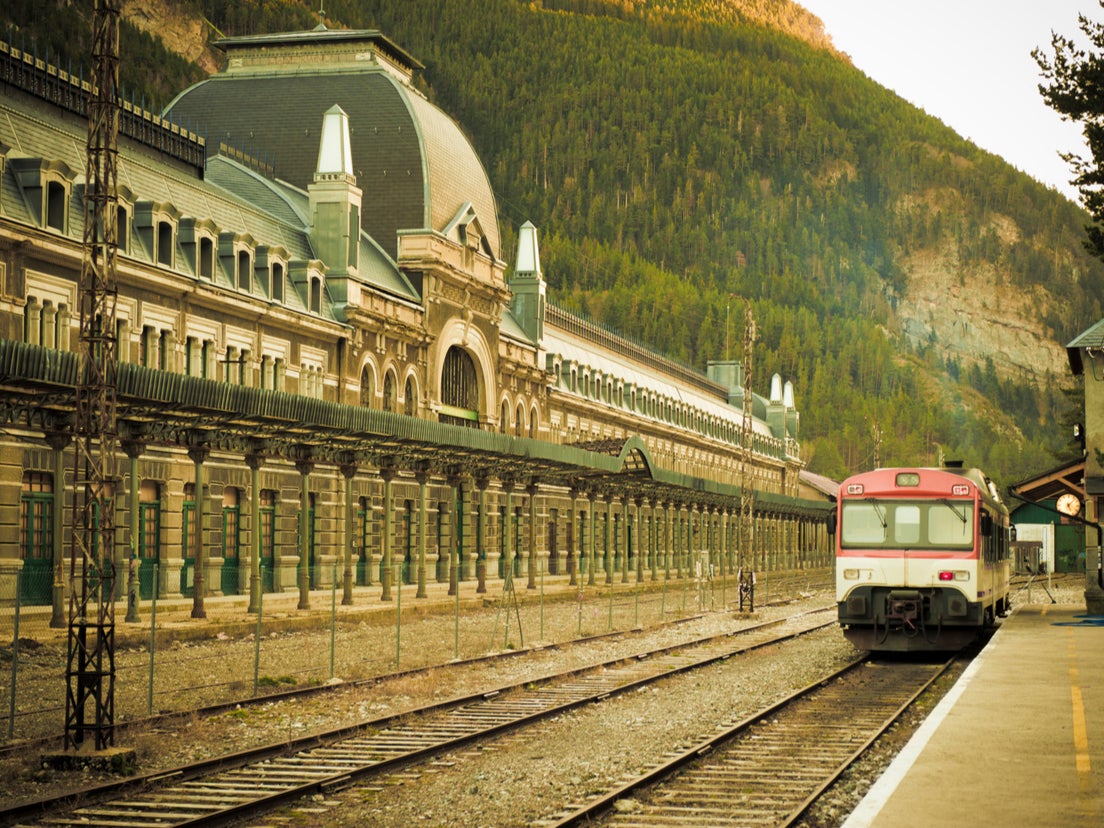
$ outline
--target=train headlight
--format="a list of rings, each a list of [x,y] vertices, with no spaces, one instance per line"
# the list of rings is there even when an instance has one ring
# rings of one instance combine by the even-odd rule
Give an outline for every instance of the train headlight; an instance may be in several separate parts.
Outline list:
[[[966,570],[942,570],[938,572],[938,578],[940,582],[961,581],[970,581],[970,573]]]
[[[871,580],[873,576],[873,571],[868,569],[847,568],[843,570],[843,578],[846,580]]]

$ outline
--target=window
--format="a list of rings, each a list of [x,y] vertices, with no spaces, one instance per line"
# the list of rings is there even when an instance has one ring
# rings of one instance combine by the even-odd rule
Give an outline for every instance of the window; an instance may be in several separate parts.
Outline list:
[[[840,538],[843,548],[939,548],[967,550],[972,549],[974,534],[974,514],[970,501],[935,500],[929,501],[882,501],[872,498],[865,500],[845,501],[841,517]]]
[[[383,388],[383,410],[391,412],[395,412],[395,382],[394,375],[389,372],[385,376]]]
[[[155,560],[159,558],[160,552],[160,490],[158,484],[152,481],[142,481],[139,493],[139,518],[138,551],[139,558]]]
[[[52,474],[40,472],[25,472],[23,476],[20,508],[20,549],[23,561],[34,560],[52,561],[52,520],[54,499]]]
[[[373,375],[367,365],[362,369],[360,383],[360,405],[364,407],[371,407],[374,399],[374,390]]]
[[[312,313],[321,314],[322,299],[321,301],[322,287],[322,280],[317,277],[313,277],[310,281],[310,288],[309,309]]]
[[[208,280],[213,279],[214,267],[214,247],[213,240],[208,237],[201,237],[199,245],[198,277]]]
[[[417,396],[414,383],[412,377],[408,377],[406,383],[404,393],[404,413],[408,416],[415,416],[417,412]]]
[[[236,563],[239,556],[240,540],[240,515],[239,492],[236,488],[228,487],[223,494],[222,519],[222,555],[225,563]]]
[[[159,221],[157,224],[156,254],[157,256],[156,263],[166,267],[172,267],[174,261],[173,252],[175,244],[173,224],[167,221]]]
[[[153,367],[151,363],[154,357],[156,346],[155,330],[150,326],[143,326],[140,343],[139,360],[140,365],[147,367]]]
[[[283,303],[284,297],[285,267],[278,262],[273,264],[272,269],[272,274],[271,297],[276,303]]]
[[[442,404],[439,418],[441,422],[474,427],[478,427],[479,418],[478,403],[478,380],[473,358],[460,346],[452,346],[446,354],[442,371],[441,386],[441,394]]]
[[[196,550],[198,546],[197,537],[198,533],[196,529],[195,488],[194,483],[186,483],[184,489],[184,500],[182,506],[182,521],[181,544],[182,557],[186,563],[194,561]]]
[[[129,251],[129,222],[130,214],[127,205],[120,204],[117,208],[116,220],[117,248],[119,252],[125,253]]]
[[[68,205],[66,188],[62,183],[55,181],[49,181],[46,188],[45,225],[50,228],[65,233],[67,224],[66,220]]]
[[[272,589],[272,572],[274,567],[275,553],[275,532],[276,492],[272,490],[261,490],[259,508],[260,516],[261,567],[264,574],[262,579],[266,584],[266,588]]]
[[[243,250],[238,252],[237,259],[237,280],[239,289],[247,292],[252,289],[252,280],[251,276],[252,266],[252,262],[251,257],[248,251]]]

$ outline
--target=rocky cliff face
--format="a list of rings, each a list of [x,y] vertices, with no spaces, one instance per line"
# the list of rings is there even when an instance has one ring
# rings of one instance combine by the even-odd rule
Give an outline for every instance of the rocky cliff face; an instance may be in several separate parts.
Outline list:
[[[218,70],[220,63],[219,53],[208,45],[209,24],[201,17],[188,14],[175,3],[167,3],[162,0],[122,0],[120,11],[123,18],[141,30],[162,41],[166,47],[199,66],[208,74]]]
[[[1005,276],[986,266],[967,271],[959,267],[952,248],[912,254],[900,263],[909,278],[907,292],[898,303],[896,312],[900,331],[912,345],[928,344],[944,357],[955,359],[965,367],[991,358],[999,375],[1005,378],[1042,377],[1048,373],[1063,377],[1069,371],[1063,346],[1052,339],[1042,322],[1043,314],[1054,300],[1041,285],[1029,289],[1013,288]]]

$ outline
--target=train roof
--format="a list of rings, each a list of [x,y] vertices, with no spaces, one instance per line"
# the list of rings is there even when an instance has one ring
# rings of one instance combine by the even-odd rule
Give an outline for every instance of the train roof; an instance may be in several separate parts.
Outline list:
[[[983,500],[995,508],[1007,510],[998,492],[988,476],[981,470],[975,467],[885,467],[853,475],[842,482],[839,491],[841,498],[845,493],[849,484],[867,481],[884,489],[895,487],[896,476],[904,471],[921,474],[921,481],[929,487],[941,481],[946,482],[948,477],[963,478],[977,488]]]

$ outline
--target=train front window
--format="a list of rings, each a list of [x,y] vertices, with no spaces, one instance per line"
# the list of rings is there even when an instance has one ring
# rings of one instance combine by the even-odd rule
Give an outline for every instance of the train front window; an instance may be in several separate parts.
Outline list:
[[[971,501],[898,501],[869,498],[865,500],[844,501],[840,524],[840,542],[843,549],[863,548],[954,549],[968,550],[973,547],[975,517]]]
[[[887,536],[887,524],[884,507],[872,499],[867,501],[844,502],[840,533],[841,541],[844,547],[867,546],[886,546]]]
[[[896,545],[914,546],[919,542],[921,535],[921,507],[916,505],[900,504],[893,510],[893,537]]]

